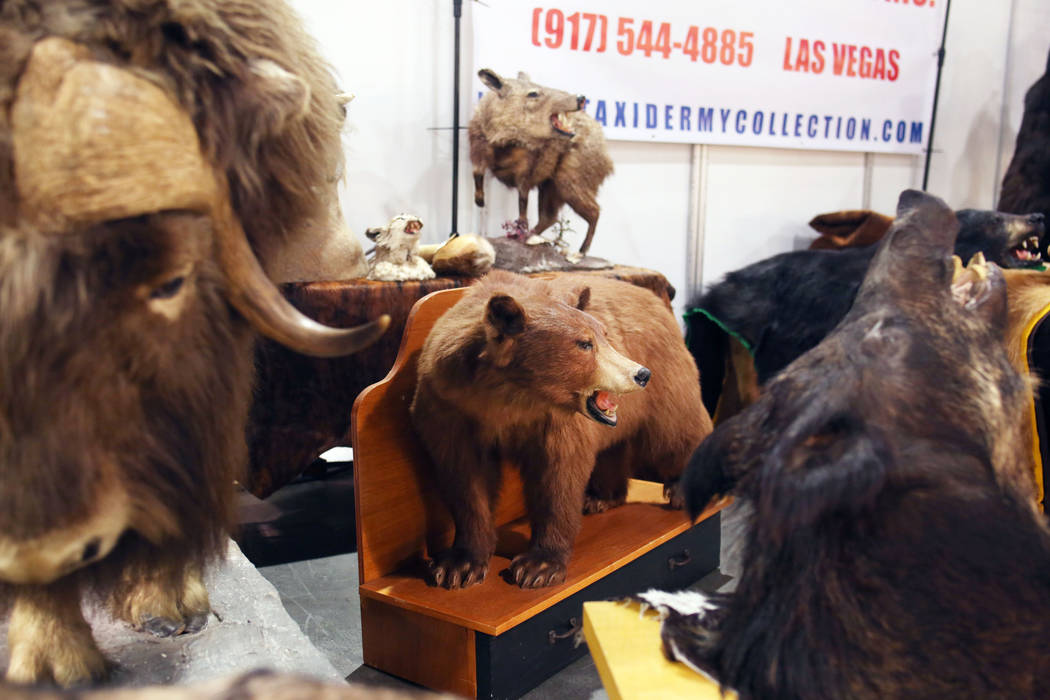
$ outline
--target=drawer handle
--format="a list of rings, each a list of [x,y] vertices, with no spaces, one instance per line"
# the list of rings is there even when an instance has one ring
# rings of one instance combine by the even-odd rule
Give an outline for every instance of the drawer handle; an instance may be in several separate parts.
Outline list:
[[[568,622],[571,627],[565,632],[560,634],[555,632],[553,629],[548,631],[548,641],[550,645],[554,645],[559,640],[568,638],[573,636],[579,632],[581,628],[581,624],[577,617],[571,617]]]
[[[669,557],[668,562],[669,571],[673,571],[677,568],[687,565],[691,562],[691,556],[688,549],[684,549],[680,554]]]

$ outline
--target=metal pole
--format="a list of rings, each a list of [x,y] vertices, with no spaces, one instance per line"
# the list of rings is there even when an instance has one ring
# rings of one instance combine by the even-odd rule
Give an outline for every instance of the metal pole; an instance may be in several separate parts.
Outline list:
[[[459,141],[460,64],[460,30],[462,10],[462,0],[453,0],[454,28],[454,66],[453,89],[453,138],[452,161],[452,189],[451,222],[450,234],[458,234],[458,175]]]
[[[930,123],[930,130],[923,179],[922,188],[925,192],[927,188],[932,154],[934,143],[934,134],[939,96],[940,85],[945,54],[946,37],[950,11],[951,0],[947,0],[941,45],[938,51],[938,61],[933,108]]]

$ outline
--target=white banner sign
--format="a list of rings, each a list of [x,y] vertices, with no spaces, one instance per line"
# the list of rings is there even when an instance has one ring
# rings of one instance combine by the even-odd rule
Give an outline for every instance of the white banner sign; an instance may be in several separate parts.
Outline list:
[[[602,124],[609,139],[904,153],[922,153],[928,140],[939,50],[947,0],[651,0],[559,0],[554,4],[506,0],[473,3],[475,97],[487,89],[475,75],[483,67],[513,78],[522,70],[538,83],[588,97],[586,110]]]

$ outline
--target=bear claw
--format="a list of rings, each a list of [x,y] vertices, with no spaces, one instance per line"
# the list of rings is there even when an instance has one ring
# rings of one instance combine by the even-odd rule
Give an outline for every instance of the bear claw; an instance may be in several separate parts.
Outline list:
[[[478,559],[463,551],[449,550],[436,557],[427,566],[427,581],[429,585],[443,587],[447,589],[466,588],[481,582],[486,578],[488,567],[487,562]]]
[[[514,558],[508,570],[508,577],[516,584],[523,588],[537,588],[559,584],[564,581],[566,574],[566,568],[565,563],[549,554],[531,552],[527,552]]]

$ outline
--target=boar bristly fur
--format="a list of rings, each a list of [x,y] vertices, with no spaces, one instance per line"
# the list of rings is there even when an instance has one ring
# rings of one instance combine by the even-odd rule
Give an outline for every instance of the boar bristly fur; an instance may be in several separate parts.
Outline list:
[[[950,256],[958,223],[942,201],[911,190],[902,194],[896,222],[880,245],[851,311],[831,335],[769,382],[758,402],[721,424],[695,452],[682,480],[688,506],[694,514],[719,494],[735,494],[747,510],[740,581],[732,595],[712,598],[701,612],[686,619],[669,612],[664,643],[743,698],[1035,698],[1050,693],[1045,670],[1050,662],[1050,530],[1035,504],[1026,419],[1030,398],[1030,384],[1010,365],[1000,341],[1006,324],[1006,291],[1001,270],[977,257],[966,269]]]
[[[468,131],[475,186],[475,203],[484,207],[483,175],[488,169],[503,184],[518,191],[520,221],[527,221],[528,196],[532,189],[539,187],[539,220],[532,233],[538,235],[554,224],[563,205],[567,204],[589,224],[580,252],[585,254],[591,245],[600,211],[596,196],[600,185],[613,170],[613,164],[607,153],[601,126],[582,110],[586,98],[534,83],[526,73],[519,73],[517,79],[505,78],[488,69],[481,69],[479,76],[491,90],[482,97],[469,123]]]

